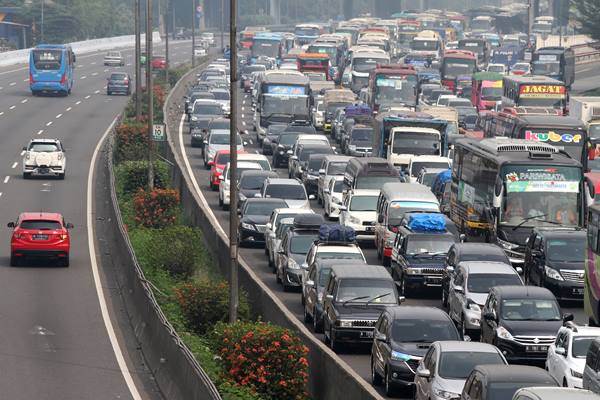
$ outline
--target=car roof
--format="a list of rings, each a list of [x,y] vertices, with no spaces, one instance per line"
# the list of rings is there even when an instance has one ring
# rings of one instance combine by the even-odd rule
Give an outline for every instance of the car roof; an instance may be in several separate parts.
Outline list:
[[[275,171],[261,170],[246,170],[248,171],[243,171],[240,177],[240,179],[244,177],[253,176],[257,176],[274,177],[278,175]]]
[[[528,297],[538,299],[556,300],[554,296],[551,291],[543,287],[523,286],[512,285],[510,286],[497,286],[490,289],[490,291],[495,291],[501,298],[508,299],[520,299],[524,297]]]
[[[582,238],[586,237],[586,231],[581,229],[577,229],[567,228],[562,229],[557,227],[553,227],[553,229],[541,228],[534,229],[547,239],[554,238],[563,238],[572,237],[573,235],[578,236]]]
[[[371,279],[384,279],[388,280],[392,279],[391,276],[385,267],[378,265],[369,265],[365,264],[355,265],[348,265],[340,264],[338,259],[338,265],[332,266],[331,271],[339,278],[345,279],[346,278],[357,278],[370,280]]]
[[[287,178],[268,178],[268,180],[266,183],[270,184],[279,185],[284,185],[282,184],[289,185],[298,185],[303,186],[302,183],[295,179]]]
[[[449,320],[449,317],[447,313],[440,309],[435,307],[421,306],[413,306],[403,305],[401,306],[390,307],[386,309],[390,312],[390,313],[394,319],[401,318],[422,318],[442,320]]]
[[[518,383],[519,382],[531,382],[531,380],[541,381],[538,383],[546,383],[556,385],[556,381],[550,376],[548,372],[541,368],[537,367],[511,364],[510,366],[506,365],[497,365],[485,364],[475,366],[473,371],[477,371],[483,374],[487,377],[487,381],[505,381]]]
[[[63,218],[61,214],[57,213],[43,212],[24,212],[19,215],[19,220],[23,221],[24,220],[41,220],[39,219],[47,220],[51,220],[60,222]]]
[[[348,245],[332,245],[328,244],[324,245],[318,245],[316,251],[319,252],[327,253],[340,252],[344,252],[361,253],[360,247],[354,243],[348,243]]]
[[[442,352],[446,351],[448,352],[452,352],[456,351],[461,352],[463,351],[468,352],[481,352],[498,353],[500,352],[497,347],[491,344],[479,342],[455,341],[447,340],[449,341],[440,341],[436,342]]]
[[[504,251],[498,246],[496,244],[488,243],[463,242],[454,244],[454,248],[456,249],[459,254],[470,254],[491,253],[504,254]]]
[[[600,397],[595,393],[589,390],[563,387],[526,387],[528,388],[523,388],[518,391],[520,393],[531,395],[537,398],[545,400],[562,400],[566,398],[570,400],[598,400]]]
[[[514,268],[512,266],[502,262],[473,261],[465,261],[459,263],[459,267],[463,267],[468,273],[484,274],[488,273],[492,274],[511,274],[518,275]]]
[[[278,208],[274,210],[274,212],[286,214],[314,214],[314,210],[310,209],[289,208]],[[274,171],[269,171],[272,172]]]
[[[61,141],[58,139],[42,138],[38,138],[36,139],[32,139],[31,138],[30,143],[56,143]]]
[[[277,198],[248,198],[245,203],[245,204],[258,203],[270,204],[268,203],[278,204],[285,203],[285,200]]]

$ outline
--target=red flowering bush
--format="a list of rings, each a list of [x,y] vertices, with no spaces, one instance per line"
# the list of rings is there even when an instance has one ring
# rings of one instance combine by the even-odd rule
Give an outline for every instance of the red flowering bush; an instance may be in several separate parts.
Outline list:
[[[147,125],[133,121],[128,121],[116,126],[115,130],[116,134],[115,140],[116,150],[116,154],[115,154],[117,161],[132,160],[141,160],[147,158],[149,141],[148,134]]]
[[[214,282],[207,280],[202,280],[182,284],[175,292],[175,296],[185,318],[188,328],[197,334],[202,335],[213,328],[216,323],[222,321],[227,321],[229,317],[229,290],[227,281]],[[249,306],[245,294],[241,292],[238,310],[240,320],[249,318]]]
[[[136,222],[148,228],[163,228],[176,222],[177,212],[177,207],[180,200],[179,193],[173,189],[164,189],[156,188],[151,191],[140,189],[133,198],[133,202]]]
[[[215,330],[212,336],[213,350],[222,359],[223,369],[226,373],[225,379],[231,379],[239,385],[248,386],[263,398],[269,400],[302,400],[307,398],[308,363],[307,359],[308,349],[296,335],[284,328],[261,322],[239,322],[234,324],[220,323],[215,326]]]

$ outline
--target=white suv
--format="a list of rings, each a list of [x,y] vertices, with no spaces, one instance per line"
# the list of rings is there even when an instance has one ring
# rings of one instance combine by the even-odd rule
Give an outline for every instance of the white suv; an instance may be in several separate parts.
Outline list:
[[[64,179],[66,168],[66,158],[62,144],[59,139],[32,139],[27,146],[22,149],[25,151],[23,158],[22,165],[23,178],[26,179],[33,175],[46,176],[56,176],[61,179]]]
[[[340,215],[339,220],[340,224],[353,228],[356,233],[356,240],[373,240],[375,231],[375,224],[377,217],[376,213],[378,200],[380,192],[380,189],[356,189],[351,191],[347,191],[343,199],[343,203],[340,209]]]
[[[583,388],[583,374],[585,366],[588,349],[592,341],[596,338],[600,337],[600,328],[596,327],[578,326],[571,322],[567,322],[566,326],[561,327],[558,332],[554,343],[549,346],[546,364],[546,368],[556,381],[564,386],[578,388]]]

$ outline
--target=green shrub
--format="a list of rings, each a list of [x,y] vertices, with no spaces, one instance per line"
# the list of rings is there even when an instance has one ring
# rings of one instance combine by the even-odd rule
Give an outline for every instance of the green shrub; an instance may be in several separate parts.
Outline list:
[[[180,199],[179,194],[175,189],[164,189],[156,188],[152,190],[147,190],[139,189],[133,199],[135,214],[135,219],[137,223],[149,228],[164,228],[174,224],[177,218],[179,209],[178,207]]]
[[[186,320],[188,328],[197,334],[202,335],[211,330],[216,323],[222,321],[227,321],[229,317],[229,289],[227,281],[213,282],[207,279],[200,279],[202,280],[191,282],[187,282],[176,289],[175,296],[178,303]],[[240,292],[240,297],[238,314],[240,319],[245,319],[249,318],[249,306],[246,296]]]
[[[218,385],[218,390],[223,400],[261,400],[262,398],[251,388],[247,386],[238,385],[233,382],[225,380]]]
[[[115,171],[118,177],[119,187],[125,195],[131,195],[135,193],[140,189],[146,188],[148,183],[148,162],[144,160],[142,161],[125,161],[119,164]],[[168,165],[164,162],[159,160],[154,162],[154,187],[163,189],[168,186],[169,178],[169,170]]]
[[[284,328],[262,322],[238,322],[233,324],[217,323],[211,337],[213,351],[221,358],[222,366],[226,379],[231,379],[239,385],[250,388],[266,400],[303,400],[307,398],[308,364],[307,358],[308,350],[297,335]]]
[[[147,158],[148,154],[148,146],[149,142],[147,130],[147,125],[141,122],[131,121],[126,122],[116,126],[115,130],[116,134],[115,141],[115,157],[117,161],[132,160],[142,160]]]

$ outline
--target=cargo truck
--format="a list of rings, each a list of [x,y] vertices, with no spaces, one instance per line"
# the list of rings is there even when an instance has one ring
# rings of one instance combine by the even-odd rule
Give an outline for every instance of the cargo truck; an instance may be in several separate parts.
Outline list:
[[[587,97],[581,96],[572,96],[569,100],[569,112],[570,116],[577,118],[585,124],[588,137],[594,139],[600,139],[600,96]]]

